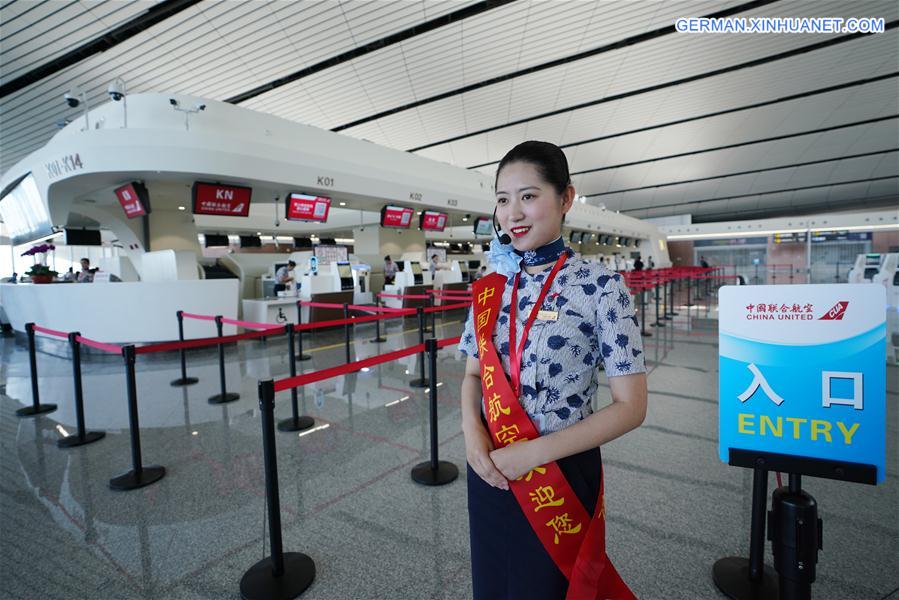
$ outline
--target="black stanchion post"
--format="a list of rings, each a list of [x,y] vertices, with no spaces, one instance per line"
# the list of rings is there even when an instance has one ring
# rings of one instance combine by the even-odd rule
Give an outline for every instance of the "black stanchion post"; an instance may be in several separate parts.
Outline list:
[[[655,291],[655,322],[650,325],[652,327],[665,327],[666,325],[661,322],[659,312],[660,305],[659,288],[659,282],[656,278],[654,287]]]
[[[652,334],[646,331],[645,315],[646,299],[645,300],[646,288],[641,286],[641,336],[646,337],[650,337]]]
[[[303,353],[303,330],[297,331],[298,351],[298,355],[296,356],[296,360],[301,361],[306,361],[311,359],[311,356]],[[302,326],[302,301],[297,301],[297,324]]]
[[[301,431],[309,428],[314,425],[314,419],[308,416],[303,416],[299,415],[298,399],[298,392],[296,386],[291,389],[291,396],[292,414],[291,418],[280,421],[277,426],[278,430],[288,432]],[[292,325],[287,325],[286,330],[288,343],[289,361],[289,372],[291,378],[297,376],[296,363],[294,334]]]
[[[164,467],[155,465],[146,467],[142,465],[138,412],[135,367],[136,356],[134,345],[129,345],[122,348],[126,370],[126,387],[128,402],[130,433],[130,440],[132,459],[132,470],[111,479],[108,484],[112,490],[123,491],[137,489],[151,484],[162,478],[166,472]]]
[[[692,280],[693,278],[692,273],[687,276],[687,301],[686,305],[688,309],[694,305],[691,298],[692,292]]]
[[[387,341],[386,338],[381,336],[380,325],[380,319],[375,321],[376,331],[376,337],[370,342],[377,343],[382,343]],[[376,306],[380,307],[384,306],[382,301],[379,297],[376,301]],[[380,317],[383,313],[377,313]]]
[[[16,411],[16,415],[20,417],[32,416],[49,413],[55,411],[58,407],[54,404],[45,404],[41,405],[39,398],[38,378],[37,370],[34,323],[26,323],[25,327],[28,344],[29,360],[31,381],[32,397],[32,406],[20,408]]]
[[[222,316],[218,314],[215,318],[217,330],[217,335],[220,339],[218,346],[219,359],[220,393],[213,396],[209,397],[208,402],[212,404],[221,404],[238,400],[240,396],[238,393],[231,393],[227,392],[226,387],[225,360],[225,352],[224,343],[220,342],[223,335],[223,327]]]
[[[180,355],[181,377],[171,382],[171,386],[182,386],[194,384],[198,382],[198,378],[194,377],[188,377],[186,371],[186,350],[182,347],[180,350]],[[180,343],[184,341],[183,316],[183,311],[179,310],[176,314],[178,322],[179,339]]]
[[[673,276],[670,281],[669,288],[669,316],[677,316],[680,314],[674,310],[675,306],[675,302],[676,294],[675,287],[677,284],[678,280]]]
[[[661,284],[662,285],[661,296],[662,302],[664,303],[663,306],[661,320],[670,322],[671,318],[669,314],[668,293],[667,293],[670,280],[666,274]]]
[[[347,364],[351,362],[351,331],[349,322],[345,322],[344,326],[345,340],[345,361]],[[344,321],[350,319],[349,307],[348,303],[344,303]]]
[[[409,383],[409,386],[415,388],[421,388],[428,387],[429,383],[425,375],[425,351],[423,350],[419,356],[420,370],[420,378],[413,380]],[[424,344],[424,320],[425,320],[423,308],[419,306],[417,307],[417,311],[419,326],[419,344]]]
[[[430,327],[430,333],[436,337],[436,320],[437,310],[431,312]],[[437,306],[437,302],[436,295],[432,294],[429,299],[429,303],[431,308]]]
[[[822,548],[823,523],[818,516],[816,499],[801,489],[801,478],[799,474],[790,473],[788,487],[779,487],[772,496],[772,509],[769,515],[770,523],[769,538],[772,542],[772,549],[774,568],[778,574],[779,596],[781,600],[811,600],[811,585],[816,579],[817,552]]]
[[[458,467],[452,463],[439,460],[438,451],[437,396],[438,391],[437,382],[437,340],[431,337],[425,343],[429,361],[429,374],[430,378],[429,397],[430,449],[430,460],[416,465],[411,472],[411,476],[414,481],[421,484],[430,486],[445,485],[458,478]]]
[[[310,586],[315,577],[315,564],[309,556],[301,553],[283,553],[275,435],[274,430],[274,407],[275,395],[274,382],[270,380],[258,382],[259,402],[262,426],[266,502],[268,514],[271,555],[259,561],[244,574],[240,582],[240,592],[244,600],[292,599],[297,597]]]
[[[82,380],[80,350],[80,343],[77,338],[81,335],[77,332],[72,332],[68,335],[72,356],[73,379],[77,428],[77,434],[67,436],[56,441],[59,448],[68,448],[88,444],[102,439],[106,433],[102,431],[86,431],[83,403]]]

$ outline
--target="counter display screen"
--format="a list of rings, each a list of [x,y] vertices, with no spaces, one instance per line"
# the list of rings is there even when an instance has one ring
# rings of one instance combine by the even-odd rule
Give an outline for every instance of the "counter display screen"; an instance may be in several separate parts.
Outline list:
[[[393,206],[387,205],[382,208],[381,213],[381,226],[393,228],[409,228],[415,211],[410,208]]]
[[[286,219],[291,220],[326,222],[328,216],[331,200],[327,197],[313,196],[295,193],[291,193],[287,198],[286,209]]]
[[[409,264],[411,264],[411,268],[413,275],[422,275],[422,268],[420,263],[416,261],[414,261]]]
[[[127,218],[131,219],[149,214],[149,206],[147,188],[139,182],[133,182],[122,186],[114,190]]]
[[[193,187],[193,213],[201,215],[222,216],[248,217],[252,190],[250,187],[232,186],[208,183],[196,182]]]
[[[479,217],[475,219],[474,226],[474,234],[481,236],[491,235],[493,232],[493,227],[491,219],[488,217]]]
[[[351,265],[348,263],[337,263],[338,276],[342,279],[347,279],[352,278],[352,274]]]
[[[437,231],[441,232],[445,229],[447,221],[447,216],[446,214],[434,211],[423,211],[420,217],[420,226],[422,230],[429,231]]]

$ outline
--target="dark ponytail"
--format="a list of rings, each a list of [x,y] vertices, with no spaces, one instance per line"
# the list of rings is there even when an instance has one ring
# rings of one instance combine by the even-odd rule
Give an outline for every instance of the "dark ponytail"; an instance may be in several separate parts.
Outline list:
[[[527,141],[517,145],[506,154],[500,162],[497,171],[495,186],[498,181],[498,176],[502,169],[509,164],[517,162],[524,162],[532,164],[536,169],[543,180],[550,184],[559,195],[563,194],[567,186],[571,184],[568,162],[564,153],[559,147],[551,143],[540,141]]]

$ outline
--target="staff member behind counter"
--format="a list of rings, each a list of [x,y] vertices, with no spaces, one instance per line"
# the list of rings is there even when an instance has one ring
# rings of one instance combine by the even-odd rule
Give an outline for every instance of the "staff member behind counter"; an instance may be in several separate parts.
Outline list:
[[[290,260],[286,265],[281,267],[276,271],[275,278],[276,283],[274,287],[275,293],[282,291],[286,291],[288,288],[293,289],[292,285],[295,280],[292,273],[296,265],[294,261]]]

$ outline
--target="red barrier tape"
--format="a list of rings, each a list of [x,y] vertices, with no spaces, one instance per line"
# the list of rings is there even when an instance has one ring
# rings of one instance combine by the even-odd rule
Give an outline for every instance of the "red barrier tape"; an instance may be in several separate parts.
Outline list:
[[[379,293],[377,297],[384,298],[409,299],[428,299],[431,297],[427,295],[403,295],[389,294]]]
[[[283,328],[283,325],[268,323],[259,323],[242,321],[225,318],[222,318],[222,323],[229,324],[251,329],[264,329]]]
[[[385,313],[392,312],[401,312],[409,309],[382,307],[374,305],[347,305],[347,308],[355,311],[372,312],[381,312]],[[301,306],[305,306],[323,308],[343,309],[345,305],[341,304],[310,302],[301,302]]]
[[[458,344],[462,337],[457,337],[455,338],[447,338],[442,340],[438,340],[437,345],[438,349],[446,347],[446,346]]]
[[[33,325],[32,329],[36,332],[44,333],[50,335],[58,337],[67,338],[68,334],[67,333],[42,327],[37,325]]]
[[[374,315],[331,320],[300,324],[294,326],[294,331],[304,331],[322,328],[341,326],[346,324],[363,323],[394,318],[401,316],[413,315],[417,312],[413,309],[403,309],[402,312],[398,312],[382,315]]]
[[[91,347],[111,353],[122,355],[122,346],[100,342],[79,336],[76,336],[76,341],[85,345]]]
[[[470,306],[471,302],[465,302],[457,304],[436,306],[435,307],[425,308],[423,312],[428,313],[438,312],[452,310],[462,308],[466,308]]]
[[[276,329],[269,329],[241,334],[220,337],[202,338],[190,340],[152,344],[135,348],[135,354],[144,354],[174,350],[214,346],[247,339],[253,339],[273,335],[277,335],[285,332],[285,326],[280,326]]]
[[[205,315],[199,315],[183,312],[182,313],[182,317],[186,318],[190,318],[199,320],[214,321],[216,317]]]
[[[425,290],[430,294],[448,294],[446,295],[455,294],[464,294],[466,295],[471,293],[471,289],[465,290],[445,290],[442,289],[438,290]]]
[[[335,367],[286,379],[278,380],[274,382],[276,392],[288,390],[297,387],[353,372],[358,371],[363,368],[397,360],[410,355],[424,352],[425,344],[419,344],[404,349]]]

